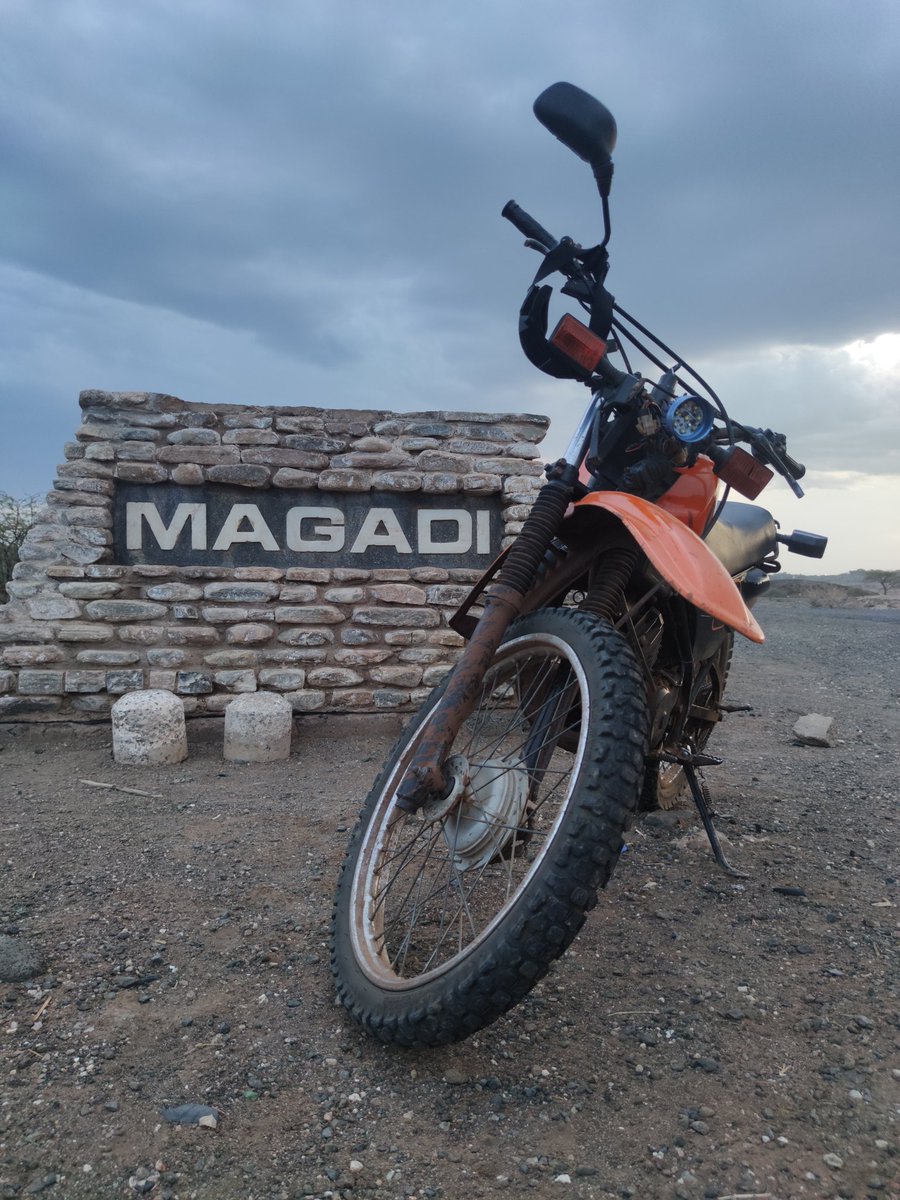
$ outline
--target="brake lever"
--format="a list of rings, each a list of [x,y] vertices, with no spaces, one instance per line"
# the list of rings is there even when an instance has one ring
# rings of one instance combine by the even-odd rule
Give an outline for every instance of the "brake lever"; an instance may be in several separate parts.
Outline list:
[[[582,248],[570,238],[564,237],[558,242],[556,246],[545,255],[545,261],[533,280],[533,284],[538,284],[558,270],[569,278],[578,277],[581,272],[572,269]]]
[[[780,461],[772,463],[785,480],[790,488],[798,499],[802,499],[805,493],[801,486],[783,466]]]

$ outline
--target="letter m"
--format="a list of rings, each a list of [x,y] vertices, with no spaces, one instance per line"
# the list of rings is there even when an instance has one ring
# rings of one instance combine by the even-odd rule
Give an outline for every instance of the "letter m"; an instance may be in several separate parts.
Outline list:
[[[169,551],[174,549],[179,537],[187,522],[191,521],[191,548],[197,550],[207,549],[206,505],[202,503],[179,503],[167,527],[155,504],[151,503],[128,502],[126,506],[126,546],[128,550],[143,550],[143,518],[146,522],[160,549]]]

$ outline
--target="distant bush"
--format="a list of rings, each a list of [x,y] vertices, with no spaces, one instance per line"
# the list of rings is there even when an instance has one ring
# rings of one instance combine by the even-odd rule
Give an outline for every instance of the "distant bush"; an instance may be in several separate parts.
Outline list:
[[[5,493],[0,493],[0,604],[8,601],[7,585],[12,575],[13,569],[19,557],[19,552],[29,530],[34,523],[36,514],[41,501],[39,497],[31,497],[24,499],[17,499]]]
[[[832,583],[817,580],[783,579],[774,578],[770,593],[771,599],[782,600],[792,599],[805,601],[814,607],[841,607],[849,600],[870,595],[866,589],[855,586]]]

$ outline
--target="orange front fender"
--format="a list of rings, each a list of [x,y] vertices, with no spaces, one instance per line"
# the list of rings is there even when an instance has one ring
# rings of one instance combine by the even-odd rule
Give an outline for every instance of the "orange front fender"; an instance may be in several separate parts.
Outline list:
[[[617,517],[628,530],[657,571],[676,591],[696,607],[754,642],[763,643],[765,635],[745,604],[739,590],[723,565],[702,540],[682,522],[655,504],[636,496],[613,491],[592,492],[574,505],[577,512],[599,507]]]

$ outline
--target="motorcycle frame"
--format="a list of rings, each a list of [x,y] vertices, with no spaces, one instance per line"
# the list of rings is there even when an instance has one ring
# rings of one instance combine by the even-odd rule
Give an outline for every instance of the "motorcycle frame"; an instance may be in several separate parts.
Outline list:
[[[483,595],[483,610],[447,683],[445,692],[420,740],[406,774],[397,791],[397,807],[413,813],[430,801],[447,795],[451,786],[442,767],[458,731],[474,708],[486,672],[509,625],[521,613],[539,605],[528,599],[552,541],[563,528],[570,505],[585,488],[579,481],[579,469],[585,461],[602,404],[626,399],[644,386],[641,378],[616,372],[607,386],[594,392],[562,458],[545,469],[548,481],[541,489],[519,535],[481,580],[460,610],[463,615]],[[592,506],[618,519],[627,535],[620,543],[646,556],[665,582],[692,606],[707,612],[757,642],[765,639],[728,572],[700,538],[675,517],[642,498],[618,492],[586,492],[574,507]],[[685,664],[693,663],[693,653],[685,654]]]

